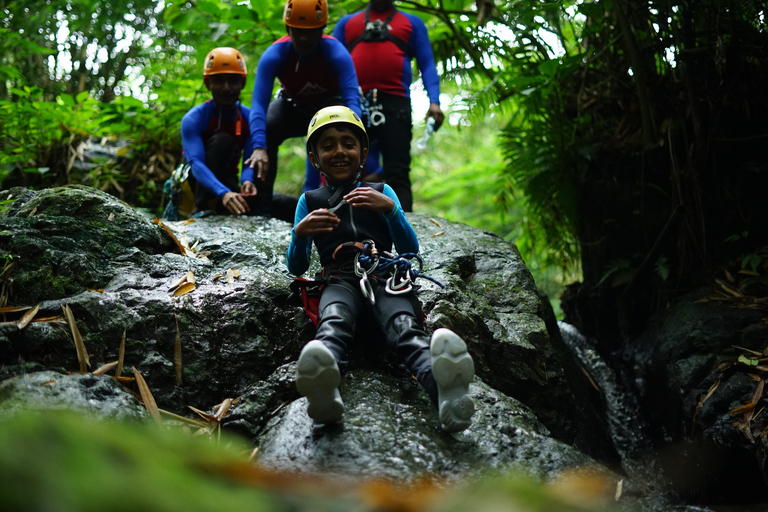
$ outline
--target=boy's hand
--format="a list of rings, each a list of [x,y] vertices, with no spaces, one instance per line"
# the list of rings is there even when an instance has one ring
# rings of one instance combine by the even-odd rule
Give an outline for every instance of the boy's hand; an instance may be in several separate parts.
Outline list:
[[[247,197],[256,196],[258,192],[257,191],[256,186],[251,181],[246,181],[242,183],[240,192],[243,197]]]
[[[353,190],[344,196],[344,200],[352,207],[361,208],[359,207],[370,209],[383,214],[389,214],[395,208],[395,202],[384,194],[369,187],[358,187]]]
[[[330,233],[337,227],[340,221],[339,217],[325,209],[319,209],[311,212],[298,223],[294,229],[294,233],[299,237],[304,238],[321,233]]]
[[[226,193],[222,198],[222,203],[229,212],[234,215],[240,215],[250,211],[250,208],[245,199],[238,193],[232,192],[231,191]]]
[[[269,160],[266,149],[262,148],[255,148],[252,153],[252,154],[244,163],[254,169],[257,179],[264,180],[269,176]]]

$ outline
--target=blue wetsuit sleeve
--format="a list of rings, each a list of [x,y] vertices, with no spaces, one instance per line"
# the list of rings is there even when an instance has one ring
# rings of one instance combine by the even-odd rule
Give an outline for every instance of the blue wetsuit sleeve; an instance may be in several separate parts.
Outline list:
[[[259,60],[253,87],[252,104],[250,108],[249,125],[251,132],[252,149],[258,148],[267,149],[267,144],[266,126],[267,122],[267,112],[271,98],[278,67],[282,58],[280,50],[284,44],[272,44],[264,53]]]
[[[398,198],[393,189],[388,185],[384,185],[382,192],[395,202],[395,206],[391,212],[385,215],[395,247],[398,253],[418,253],[419,249],[419,245],[417,237],[412,227],[406,218]]]
[[[253,145],[252,140],[249,136],[249,139],[245,141],[245,146],[243,149],[243,153],[240,182],[241,184],[247,181],[254,183],[254,170],[245,163],[245,162],[251,155],[253,151]],[[245,120],[249,123],[249,130],[250,128],[250,124],[249,120],[250,116],[250,108],[241,105],[241,114]]]
[[[210,105],[204,104],[190,110],[182,119],[181,128],[182,144],[185,158],[190,165],[193,175],[200,185],[220,198],[230,191],[214,174],[206,165],[205,150],[202,135],[207,125],[209,116],[205,115]]]
[[[312,237],[302,238],[297,236],[292,228],[291,233],[291,241],[286,253],[286,262],[289,272],[294,275],[299,276],[303,274],[308,270],[311,256],[312,241]],[[294,228],[308,214],[308,210],[305,195],[301,194],[296,209],[294,223]]]
[[[347,21],[351,18],[351,15],[345,15],[337,22],[332,32],[332,37],[336,38],[343,46],[347,47],[347,43],[345,33]]]
[[[326,49],[329,62],[331,63],[338,78],[341,96],[344,105],[351,109],[359,115],[362,113],[361,109],[359,87],[357,76],[353,60],[349,52],[341,42],[333,38],[324,38],[323,41]]]
[[[440,84],[439,77],[435,63],[434,56],[426,27],[423,22],[418,16],[409,13],[405,13],[411,21],[412,27],[411,41],[409,41],[409,46],[415,51],[415,55],[418,68],[421,74],[423,84],[428,95],[430,102],[439,104],[440,100]]]

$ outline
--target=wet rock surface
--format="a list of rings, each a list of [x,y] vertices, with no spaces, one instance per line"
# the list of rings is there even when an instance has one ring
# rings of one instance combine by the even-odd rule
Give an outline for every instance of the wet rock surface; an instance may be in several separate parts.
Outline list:
[[[301,347],[312,338],[315,329],[301,308],[289,302],[290,276],[282,260],[290,238],[290,225],[279,220],[250,217],[210,217],[171,226],[175,237],[190,250],[182,250],[164,228],[111,197],[88,187],[73,186],[36,192],[20,189],[1,192],[0,197],[13,200],[0,219],[0,254],[10,266],[2,277],[8,306],[40,306],[36,319],[60,315],[62,305],[70,306],[94,368],[117,359],[121,340],[125,336],[125,366],[141,372],[161,409],[192,417],[187,405],[207,411],[227,398],[237,399],[222,423],[223,428],[242,434],[260,448],[260,463],[277,468],[406,479],[422,475],[456,478],[493,468],[502,470],[520,468],[537,477],[549,477],[568,467],[594,465],[592,459],[569,444],[588,423],[579,414],[562,366],[562,349],[552,343],[543,319],[545,312],[532,278],[515,247],[491,233],[447,221],[409,213],[422,246],[424,272],[447,286],[443,289],[424,279],[418,295],[424,310],[426,331],[447,326],[464,338],[475,360],[478,378],[472,389],[477,405],[473,426],[461,435],[443,434],[425,393],[391,355],[378,353],[365,342],[355,349],[341,389],[347,408],[343,424],[332,427],[313,427],[293,384],[293,369]],[[17,316],[0,325],[0,361],[3,378],[41,372],[39,379],[67,381],[51,375],[79,369],[71,332],[61,321],[33,321],[20,330]],[[195,275],[195,290],[176,297],[171,288],[190,271]],[[175,345],[177,333],[181,343],[181,384],[177,386]],[[127,390],[115,403],[139,404]],[[49,396],[30,394],[30,399],[48,404]],[[240,276],[227,279],[230,268]],[[86,378],[108,381],[110,376]]]

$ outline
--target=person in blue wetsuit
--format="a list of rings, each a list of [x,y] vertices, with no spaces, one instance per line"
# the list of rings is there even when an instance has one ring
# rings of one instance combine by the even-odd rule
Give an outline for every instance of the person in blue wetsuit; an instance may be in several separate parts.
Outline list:
[[[369,137],[378,143],[383,162],[383,180],[396,191],[405,211],[412,211],[412,197],[410,177],[412,125],[410,94],[410,86],[412,82],[411,61],[415,57],[430,103],[425,119],[434,118],[434,131],[439,129],[445,117],[440,107],[440,83],[429,38],[425,25],[418,16],[400,11],[394,7],[393,0],[371,0],[366,9],[342,17],[333,29],[333,36],[348,48],[354,62],[360,86],[373,111],[369,120]],[[369,161],[371,172],[376,168],[376,161]]]
[[[252,169],[245,164],[240,172],[241,157],[252,154],[249,124],[250,110],[240,103],[240,94],[246,83],[247,71],[245,61],[241,53],[233,48],[221,47],[211,50],[206,56],[203,73],[205,86],[211,93],[211,99],[190,109],[184,116],[181,123],[181,132],[184,156],[191,169],[190,183],[194,196],[195,209],[192,214],[208,211],[238,215],[249,213],[251,209],[248,202],[256,193]]]
[[[286,0],[283,18],[288,34],[274,42],[261,56],[254,85],[250,119],[253,151],[247,163],[255,171],[258,208],[266,213],[270,212],[273,187],[277,172],[278,147],[287,139],[304,136],[307,123],[320,108],[330,105],[345,105],[360,114],[360,95],[354,65],[348,51],[335,39],[323,33],[328,21],[328,8],[326,0]],[[280,82],[281,87],[277,99],[271,99],[275,78]]]
[[[394,191],[387,184],[359,182],[370,144],[363,123],[356,113],[344,106],[331,106],[320,110],[310,121],[307,137],[307,149],[311,163],[325,178],[327,186],[306,192],[299,198],[290,244],[286,254],[288,270],[298,277],[309,269],[312,244],[316,246],[327,282],[321,290],[316,337],[303,348],[298,360],[296,381],[297,389],[308,401],[308,414],[316,424],[334,423],[342,419],[344,407],[339,389],[340,371],[346,364],[348,351],[354,344],[358,317],[364,314],[370,315],[376,328],[380,329],[389,348],[395,352],[424,388],[439,411],[439,417],[444,429],[450,432],[462,431],[470,425],[475,406],[467,388],[474,377],[474,363],[463,340],[449,329],[437,329],[430,338],[423,329],[420,307],[414,293],[398,287],[394,294],[386,272],[381,272],[373,265],[362,279],[356,270],[361,252],[376,250],[382,254],[389,253],[394,246],[399,253],[418,253],[419,245],[415,232],[407,220]]]

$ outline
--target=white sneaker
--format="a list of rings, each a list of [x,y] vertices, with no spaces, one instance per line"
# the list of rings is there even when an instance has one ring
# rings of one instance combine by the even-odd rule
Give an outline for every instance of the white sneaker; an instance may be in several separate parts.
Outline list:
[[[433,375],[438,387],[439,416],[444,429],[449,432],[458,432],[467,428],[471,423],[471,419],[474,412],[474,403],[469,394],[469,384],[474,380],[474,363],[463,340],[451,330],[440,328],[434,332],[431,339],[430,348]]]
[[[344,406],[338,388],[340,381],[340,371],[333,355],[325,345],[318,340],[313,340],[305,345],[298,360],[296,383],[297,389],[301,395],[307,397],[308,401],[307,413],[317,425],[341,421],[344,410]]]

